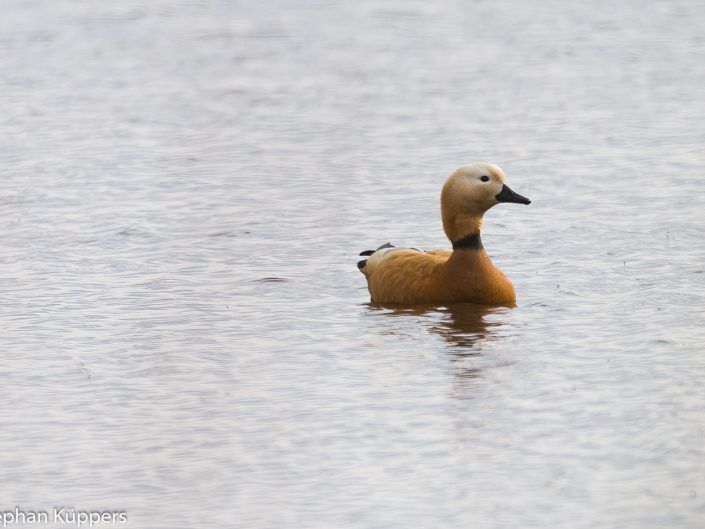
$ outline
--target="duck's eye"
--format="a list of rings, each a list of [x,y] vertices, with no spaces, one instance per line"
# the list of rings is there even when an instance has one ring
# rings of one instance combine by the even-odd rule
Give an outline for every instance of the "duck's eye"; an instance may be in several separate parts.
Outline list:
[[[480,180],[484,182],[488,182],[489,181],[489,177],[486,175],[484,175],[480,177]]]

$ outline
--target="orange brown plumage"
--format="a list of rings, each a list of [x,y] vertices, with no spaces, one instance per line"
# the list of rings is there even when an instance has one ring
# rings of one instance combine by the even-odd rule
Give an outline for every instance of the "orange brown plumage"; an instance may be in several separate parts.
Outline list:
[[[495,165],[480,163],[459,168],[446,181],[441,194],[441,208],[444,230],[453,245],[453,250],[435,250],[424,252],[413,249],[392,247],[388,244],[375,251],[362,252],[370,258],[359,262],[358,266],[367,279],[372,302],[398,303],[410,305],[458,302],[470,302],[487,305],[499,305],[514,306],[516,298],[514,287],[504,274],[494,265],[482,246],[480,232],[484,211],[501,202],[514,202],[528,204],[529,200],[515,193],[505,185],[506,179],[501,169]]]

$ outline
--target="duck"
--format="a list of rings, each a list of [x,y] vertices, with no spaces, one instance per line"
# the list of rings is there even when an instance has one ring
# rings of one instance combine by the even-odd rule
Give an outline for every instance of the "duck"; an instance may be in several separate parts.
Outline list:
[[[506,176],[499,166],[489,163],[475,163],[459,167],[449,176],[443,185],[440,198],[443,229],[452,245],[452,250],[446,249],[423,251],[413,248],[398,248],[387,243],[374,250],[363,251],[360,255],[368,258],[358,262],[358,269],[365,276],[372,303],[415,305],[459,303],[512,307],[516,306],[516,293],[512,284],[502,271],[493,264],[482,243],[481,228],[485,212],[499,203],[531,204],[529,199],[513,191],[507,184]]]

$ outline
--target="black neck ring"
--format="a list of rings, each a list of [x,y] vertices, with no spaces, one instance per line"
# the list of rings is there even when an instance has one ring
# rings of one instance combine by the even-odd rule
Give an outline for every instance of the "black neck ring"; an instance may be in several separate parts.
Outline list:
[[[481,241],[480,232],[472,233],[453,242],[452,246],[454,250],[461,249],[465,249],[480,250],[484,248]]]

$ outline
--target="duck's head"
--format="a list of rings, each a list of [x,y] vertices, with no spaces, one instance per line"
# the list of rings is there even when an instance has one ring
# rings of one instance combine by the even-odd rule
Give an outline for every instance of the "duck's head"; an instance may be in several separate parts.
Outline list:
[[[441,195],[441,207],[444,230],[449,239],[453,242],[472,233],[478,232],[481,226],[483,214],[489,209],[500,202],[511,202],[525,204],[529,204],[530,200],[512,191],[506,184],[506,178],[503,172],[498,166],[487,163],[478,163],[460,167],[448,178],[443,187]]]

